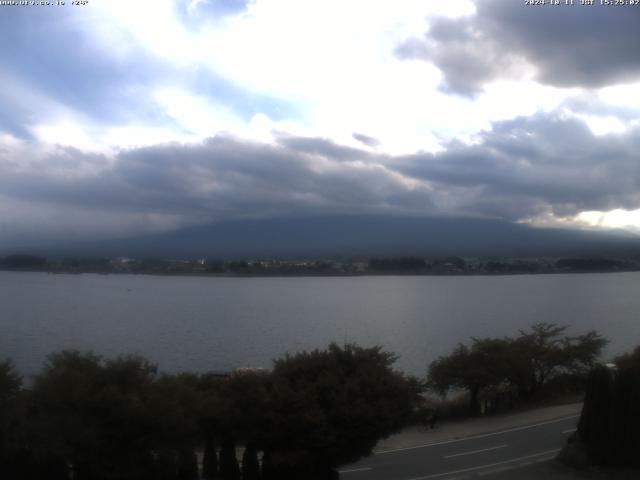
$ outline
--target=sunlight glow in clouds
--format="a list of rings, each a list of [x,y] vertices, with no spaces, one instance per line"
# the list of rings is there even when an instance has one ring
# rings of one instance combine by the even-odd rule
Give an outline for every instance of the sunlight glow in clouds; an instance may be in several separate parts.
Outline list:
[[[640,209],[630,211],[621,209],[616,209],[608,212],[598,211],[589,211],[581,212],[576,218],[576,220],[591,226],[628,229],[640,233]]]
[[[604,135],[614,133],[624,133],[629,127],[629,125],[625,124],[622,120],[616,117],[612,116],[579,115],[576,116],[584,121],[595,135]]]
[[[598,97],[607,104],[627,108],[640,108],[640,83],[631,83],[602,88],[598,93]]]
[[[247,11],[202,26],[191,31],[179,21],[173,1],[137,2],[134,9],[129,2],[105,2],[101,7],[109,21],[130,34],[151,53],[190,70],[204,65],[211,71],[250,91],[283,99],[302,106],[301,126],[314,134],[350,143],[352,131],[363,131],[381,140],[388,150],[398,153],[414,151],[421,148],[438,149],[433,129],[441,130],[436,136],[453,137],[454,129],[448,125],[459,125],[461,116],[469,117],[469,105],[463,113],[456,106],[461,102],[435,91],[440,78],[437,70],[423,62],[402,62],[394,56],[395,46],[406,36],[420,34],[426,29],[429,17],[436,15],[455,17],[472,14],[475,6],[469,1],[427,2],[414,0],[396,3],[357,1],[300,2],[296,0],[258,1],[249,4]],[[193,116],[187,128],[192,132],[211,133],[211,113],[204,115],[191,101]],[[433,110],[456,113],[457,119],[440,118],[434,123]],[[199,8],[210,2],[190,2],[187,9],[195,18]],[[243,127],[234,119],[223,130],[240,133]],[[165,98],[164,104],[172,118],[176,113],[176,103]],[[153,21],[148,21],[151,9],[154,13]],[[477,121],[469,130],[478,130]],[[187,116],[179,115],[183,123]],[[483,117],[482,125],[489,123]]]
[[[53,145],[57,144],[65,146],[72,146],[83,150],[96,151],[105,151],[104,146],[96,142],[96,139],[84,128],[80,124],[80,122],[64,118],[48,124],[35,126],[33,129],[35,136],[42,142]]]
[[[126,0],[110,0],[98,3],[100,14],[109,25],[112,32],[125,32],[132,36],[142,46],[157,55],[168,58],[174,61],[191,60],[194,48],[193,37],[175,15],[174,2],[170,0],[141,0],[133,2]],[[113,38],[105,37],[104,41],[113,42]],[[122,36],[118,40],[126,43],[126,37]],[[122,44],[117,46],[122,49]]]
[[[232,131],[238,131],[243,125],[240,119],[231,112],[222,106],[213,104],[207,98],[191,95],[187,92],[170,87],[158,89],[153,96],[164,109],[167,114],[190,133],[194,134],[199,138],[205,138],[227,130]]]

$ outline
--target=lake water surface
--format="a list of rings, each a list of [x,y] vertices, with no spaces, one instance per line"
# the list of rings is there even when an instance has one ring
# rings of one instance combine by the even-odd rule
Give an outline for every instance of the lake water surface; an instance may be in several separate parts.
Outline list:
[[[241,367],[270,367],[272,359],[287,352],[324,347],[331,342],[354,342],[367,347],[379,344],[401,356],[395,366],[411,374],[422,375],[430,361],[471,337],[514,335],[536,322],[554,322],[571,325],[570,334],[595,329],[611,341],[605,355],[610,356],[640,345],[640,273],[489,276],[451,276],[247,278],[178,277],[135,275],[65,275],[0,272],[0,359],[10,356],[23,374],[37,373],[47,354],[66,348],[89,350],[108,356],[124,353],[140,353],[158,364],[162,371],[218,371]]]

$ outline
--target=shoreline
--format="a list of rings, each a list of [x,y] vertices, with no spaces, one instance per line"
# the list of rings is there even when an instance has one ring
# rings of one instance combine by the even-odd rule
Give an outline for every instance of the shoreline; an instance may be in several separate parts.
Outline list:
[[[124,271],[86,271],[31,269],[10,269],[0,268],[0,272],[21,273],[45,273],[55,275],[138,275],[180,277],[230,278],[295,278],[312,277],[317,278],[370,277],[494,277],[536,275],[548,275],[595,274],[630,273],[638,273],[640,269],[594,270],[572,270],[513,272],[449,272],[403,273],[399,272],[391,273],[340,273],[336,272],[326,273],[270,273],[258,274],[191,272],[146,272]]]

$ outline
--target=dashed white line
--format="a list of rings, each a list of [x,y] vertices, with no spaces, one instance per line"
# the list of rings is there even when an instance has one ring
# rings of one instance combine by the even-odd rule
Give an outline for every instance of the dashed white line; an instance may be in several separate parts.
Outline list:
[[[513,465],[507,465],[505,466],[501,466],[486,470],[479,472],[478,471],[478,476],[484,476],[502,472],[514,469],[516,467]]]
[[[567,434],[575,432],[578,429],[574,428],[572,429],[563,430],[561,433],[563,434]]]
[[[485,448],[472,451],[465,452],[444,456],[443,458],[447,459],[452,458],[480,453],[488,451],[496,450],[498,449],[505,448],[509,445],[506,444]]]
[[[557,453],[562,449],[555,449],[547,451],[525,456],[503,461],[490,464],[467,468],[459,470],[428,475],[427,476],[415,477],[408,480],[424,480],[462,473],[487,469],[501,465],[504,465],[512,463],[516,463],[520,461]],[[549,459],[539,460],[542,461],[546,461]]]
[[[348,473],[353,473],[358,472],[369,471],[373,469],[370,467],[361,467],[363,468],[358,468],[343,470],[339,470],[340,475],[341,474]]]

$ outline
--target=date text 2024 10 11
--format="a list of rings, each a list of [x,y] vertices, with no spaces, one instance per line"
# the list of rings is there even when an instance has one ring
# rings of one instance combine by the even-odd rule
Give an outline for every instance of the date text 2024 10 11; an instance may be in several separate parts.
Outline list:
[[[640,0],[524,0],[524,6],[559,6],[563,5],[572,6],[576,5],[583,6],[592,6],[596,5],[607,6],[640,6]]]

